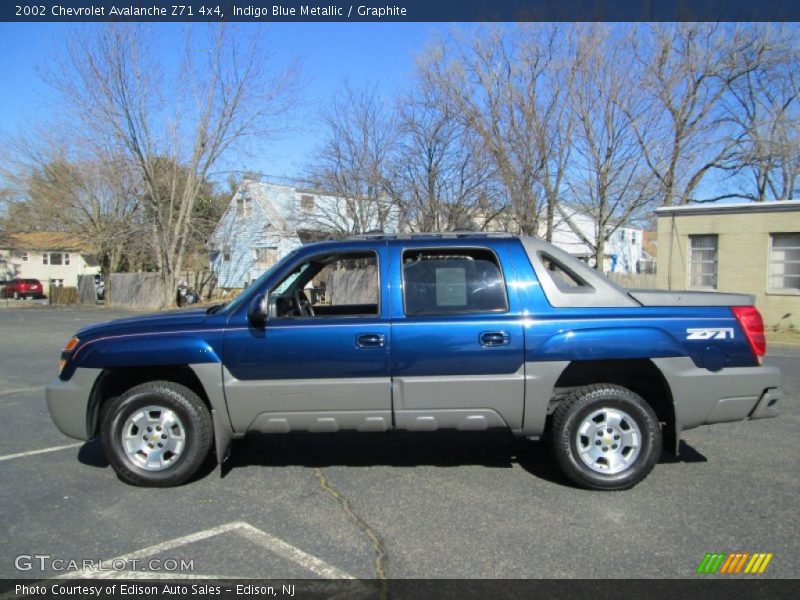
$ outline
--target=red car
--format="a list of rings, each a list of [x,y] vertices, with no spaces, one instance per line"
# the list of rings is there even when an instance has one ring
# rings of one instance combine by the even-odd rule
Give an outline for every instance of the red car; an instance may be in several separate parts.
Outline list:
[[[27,298],[38,298],[43,296],[43,288],[41,282],[36,279],[22,279],[18,278],[8,282],[3,289],[3,297],[16,299]]]

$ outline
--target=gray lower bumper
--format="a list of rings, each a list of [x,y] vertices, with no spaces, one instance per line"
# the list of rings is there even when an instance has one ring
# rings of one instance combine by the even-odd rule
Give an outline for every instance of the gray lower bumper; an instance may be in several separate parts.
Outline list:
[[[784,399],[784,392],[779,388],[766,390],[749,416],[750,419],[756,419],[776,417],[780,414],[781,409],[781,405]]]
[[[780,388],[782,380],[779,368],[772,366],[762,366],[726,368],[716,373],[696,367],[689,358],[654,359],[666,378],[672,393],[676,416],[676,432],[707,424],[736,421],[748,418],[765,418],[777,416],[783,394]]]
[[[87,410],[92,389],[97,378],[102,371],[101,369],[82,369],[78,368],[68,381],[57,380],[46,386],[46,398],[51,418],[60,431],[70,437],[85,441],[91,437],[88,427]]]

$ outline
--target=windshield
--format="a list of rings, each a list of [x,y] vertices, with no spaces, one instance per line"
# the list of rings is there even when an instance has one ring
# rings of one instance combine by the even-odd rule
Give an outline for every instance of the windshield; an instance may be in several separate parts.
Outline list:
[[[282,258],[268,269],[257,279],[253,282],[233,299],[213,312],[234,312],[249,296],[249,292],[254,288],[258,288],[269,277],[277,270],[282,267],[297,254],[298,250],[295,249]]]
[[[276,286],[272,292],[277,295],[282,295],[289,289],[308,268],[311,263],[306,262],[296,268],[282,281]]]

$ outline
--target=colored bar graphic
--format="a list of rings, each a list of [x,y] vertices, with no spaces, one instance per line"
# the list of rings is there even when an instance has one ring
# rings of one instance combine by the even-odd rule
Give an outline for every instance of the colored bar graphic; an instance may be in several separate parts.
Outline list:
[[[735,553],[706,553],[696,570],[697,574],[740,574],[744,568],[744,574],[763,574],[774,555],[773,553],[756,553],[752,554],[745,552],[737,552]]]
[[[749,556],[749,553],[742,553],[734,571],[736,574],[740,573],[745,563],[745,562]]]
[[[726,553],[707,553],[697,569],[697,573],[713,574],[716,573],[726,556]]]
[[[735,553],[730,553],[720,569],[720,573],[731,573],[731,568],[735,563],[739,555]]]
[[[759,569],[759,574],[764,573],[764,570],[765,572],[767,566],[771,560],[773,556],[773,553],[768,553],[765,558]]]

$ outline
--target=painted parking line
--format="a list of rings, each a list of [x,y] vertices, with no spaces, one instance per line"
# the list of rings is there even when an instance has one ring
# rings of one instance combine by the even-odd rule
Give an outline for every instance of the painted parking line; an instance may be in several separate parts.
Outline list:
[[[355,577],[288,543],[246,523],[240,522],[241,527],[238,533],[247,539],[305,568],[321,577],[331,579],[355,579]]]
[[[120,578],[122,574],[130,575],[132,571],[113,571],[112,565],[125,561],[139,560],[180,547],[227,533],[235,533],[282,557],[287,559],[321,577],[331,579],[355,579],[355,577],[304,551],[245,522],[239,521],[225,524],[212,528],[176,538],[101,562],[99,570],[82,570],[62,575],[61,578]],[[176,573],[163,573],[164,578],[174,578]],[[222,576],[205,576],[205,578],[222,578]],[[192,574],[189,578],[202,577]]]
[[[74,443],[35,450],[24,452],[1,456],[0,457],[0,461],[4,461],[18,458],[22,458],[35,455],[59,451],[79,447],[84,445],[84,442]]]

